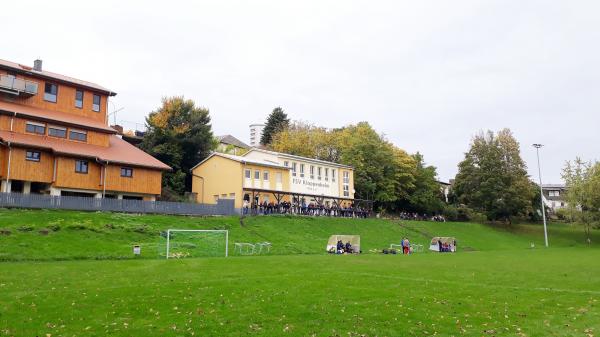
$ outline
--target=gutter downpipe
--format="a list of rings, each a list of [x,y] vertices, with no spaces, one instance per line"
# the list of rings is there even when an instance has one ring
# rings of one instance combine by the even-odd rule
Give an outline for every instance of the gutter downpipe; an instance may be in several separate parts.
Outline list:
[[[201,196],[201,202],[203,205],[204,201],[204,177],[197,175],[193,173],[192,172],[192,176],[195,177],[202,179],[202,183]]]
[[[106,159],[106,164],[102,164],[104,163],[97,157],[96,156],[95,161],[100,164],[101,164],[103,168],[102,172],[102,183],[103,189],[102,196],[103,200],[105,198],[106,190],[106,182],[107,166],[109,165],[109,161],[107,160]]]
[[[7,193],[8,193],[8,184],[10,180],[10,170],[11,162],[12,150],[10,142],[7,142],[7,145],[9,149],[9,153],[7,167],[7,174],[5,187],[4,192]]]

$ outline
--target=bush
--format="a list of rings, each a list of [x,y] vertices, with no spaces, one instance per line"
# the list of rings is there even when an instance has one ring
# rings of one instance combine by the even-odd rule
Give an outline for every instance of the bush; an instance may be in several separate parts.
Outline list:
[[[562,208],[555,211],[555,214],[558,220],[565,221],[570,221],[570,217],[569,213],[567,209]]]
[[[26,232],[33,231],[34,227],[30,225],[23,225],[19,227],[18,230],[22,232]]]
[[[450,205],[446,205],[443,211],[443,214],[447,221],[469,221],[473,220],[473,216],[477,213],[471,209],[463,205],[458,206]]]
[[[55,232],[59,231],[61,229],[60,225],[56,224],[52,224],[48,226],[49,229]]]

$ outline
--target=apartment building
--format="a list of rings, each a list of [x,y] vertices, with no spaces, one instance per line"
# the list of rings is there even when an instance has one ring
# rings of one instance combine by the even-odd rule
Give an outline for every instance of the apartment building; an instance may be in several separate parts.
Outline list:
[[[108,126],[107,109],[109,98],[115,96],[115,92],[97,84],[43,70],[41,60],[35,60],[33,67],[0,59],[0,175],[2,192],[38,193],[43,194],[115,198],[126,199],[154,200],[161,192],[162,172],[171,168],[120,138],[115,130]]]

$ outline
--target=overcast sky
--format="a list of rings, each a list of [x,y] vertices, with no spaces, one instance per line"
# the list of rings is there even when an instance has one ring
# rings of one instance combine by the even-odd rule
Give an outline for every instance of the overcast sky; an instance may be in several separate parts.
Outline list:
[[[512,128],[531,173],[537,181],[537,164],[531,143],[542,143],[542,166],[544,183],[558,183],[564,162],[579,156],[589,160],[600,158],[600,69],[598,65],[600,58],[600,1],[508,1],[347,1],[202,1],[169,1],[157,2],[89,1],[3,1],[0,17],[4,31],[0,58],[30,65],[37,56],[44,60],[44,69],[95,82],[119,93],[113,100],[116,109],[123,107],[116,120],[143,123],[145,115],[158,107],[162,96],[183,95],[210,110],[215,135],[230,134],[248,142],[248,124],[263,121],[273,108],[281,105],[291,118],[332,128],[366,120],[396,145],[412,153],[420,150],[428,163],[437,166],[440,180],[452,179],[473,135],[480,130]]]

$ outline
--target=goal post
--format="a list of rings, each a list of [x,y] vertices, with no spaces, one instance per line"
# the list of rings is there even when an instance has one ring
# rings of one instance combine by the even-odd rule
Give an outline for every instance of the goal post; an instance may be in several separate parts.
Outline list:
[[[223,256],[220,252],[224,252],[224,256],[228,258],[228,230],[202,230],[180,229],[168,229],[166,235],[166,259],[173,257],[182,257],[193,256],[189,251],[196,251],[200,250],[206,253],[207,250],[211,250],[208,254],[217,254],[215,255],[203,255],[206,256]],[[173,251],[184,251],[188,249],[188,252],[182,253]],[[187,234],[184,236],[178,235],[180,234]]]

